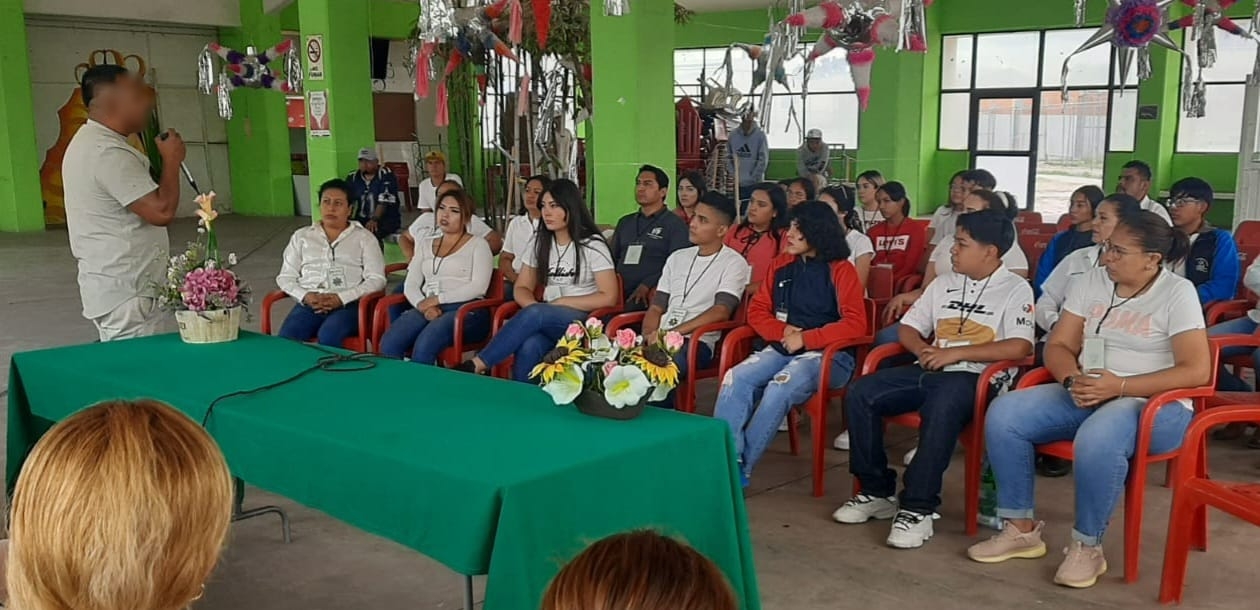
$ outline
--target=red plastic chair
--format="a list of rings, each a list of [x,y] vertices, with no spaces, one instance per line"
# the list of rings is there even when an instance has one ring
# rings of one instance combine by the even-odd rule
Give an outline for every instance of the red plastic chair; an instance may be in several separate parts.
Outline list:
[[[689,97],[684,97],[675,104],[676,117],[676,162],[679,175],[686,171],[693,170],[703,170],[705,165],[705,157],[702,147],[702,120],[692,101]]]
[[[506,302],[496,308],[493,315],[491,338],[522,308],[513,300],[506,300]],[[514,356],[511,356],[491,369],[490,375],[504,379],[510,378]],[[624,310],[624,304],[619,304],[613,307],[598,309],[589,313],[587,317],[595,317],[601,319],[605,319],[620,313]],[[535,299],[542,301],[544,288],[541,284],[535,288]],[[618,273],[617,278],[617,290],[619,295],[624,294],[623,281]]]
[[[358,334],[344,340],[342,347],[348,350],[359,352],[367,352],[370,334],[371,311],[376,301],[385,295],[384,291],[377,291],[364,296],[358,300]],[[262,310],[261,333],[268,335],[272,335],[272,307],[279,301],[290,298],[287,294],[279,290],[267,293],[262,304]],[[307,342],[315,342],[317,338],[313,337]]]
[[[494,268],[486,298],[465,303],[456,312],[454,332],[454,344],[444,350],[439,356],[439,364],[451,368],[461,363],[465,352],[482,348],[489,342],[490,332],[482,341],[464,341],[464,326],[468,317],[475,311],[483,310],[493,310],[504,303],[504,281],[500,270]],[[390,308],[396,305],[409,303],[405,294],[391,294],[380,299],[376,303],[372,327],[372,344],[375,352],[379,353],[381,339],[391,324],[389,313]]]
[[[831,366],[822,366],[818,389],[804,405],[804,410],[811,420],[811,434],[813,446],[813,497],[820,497],[824,494],[825,462],[827,444],[827,411],[832,399],[843,396],[847,385],[832,389],[831,384]],[[752,343],[758,336],[751,326],[742,326],[730,332],[721,345],[718,378],[724,377],[730,369],[744,360],[752,352]],[[868,319],[868,335],[830,344],[823,350],[822,361],[829,364],[839,350],[855,349],[855,371],[860,370],[874,341],[873,335],[875,303],[868,297],[865,301]],[[799,443],[797,437],[797,408],[788,411],[789,429],[789,439],[793,456],[799,454]]]
[[[882,315],[884,309],[896,294],[895,290],[893,268],[887,265],[872,265],[869,271],[867,283],[867,294],[874,302],[876,307],[875,312],[878,320]]]
[[[680,412],[694,413],[696,409],[696,386],[699,381],[718,377],[720,370],[720,356],[725,335],[715,343],[709,366],[701,369],[698,362],[699,346],[698,338],[712,332],[727,332],[741,327],[746,323],[747,307],[750,297],[745,295],[730,320],[701,326],[690,334],[696,340],[688,341],[687,364],[688,374],[680,379],[675,395],[675,408]],[[633,326],[640,327],[647,312],[633,312],[620,314],[612,318],[605,330],[610,336],[620,329]]]
[[[1041,233],[1026,233],[1020,230],[1018,240],[1018,245],[1024,253],[1028,262],[1029,268],[1029,277],[1034,276],[1040,259],[1047,249],[1050,243],[1053,239],[1053,235],[1048,235]]]
[[[964,518],[966,535],[973,536],[977,535],[984,447],[984,418],[989,404],[993,399],[992,382],[994,377],[1011,368],[1025,369],[1033,365],[1033,357],[1017,361],[1000,361],[988,364],[977,380],[973,418],[958,438],[965,450],[964,497]],[[880,346],[871,351],[861,370],[861,376],[874,374],[885,360],[910,353],[901,344],[895,343]],[[884,418],[885,425],[894,424],[915,429],[919,428],[922,421],[918,411]],[[859,480],[854,476],[853,493],[859,493],[861,488]]]
[[[1212,352],[1212,378],[1208,385],[1196,388],[1168,391],[1149,398],[1147,406],[1143,409],[1138,429],[1137,443],[1126,483],[1124,507],[1124,580],[1130,583],[1137,581],[1139,564],[1144,495],[1148,468],[1152,463],[1169,462],[1168,469],[1171,474],[1174,460],[1186,454],[1184,445],[1178,449],[1160,454],[1150,455],[1150,441],[1158,408],[1168,403],[1182,399],[1192,399],[1197,413],[1205,408],[1205,400],[1214,394],[1219,350],[1214,348]],[[1068,460],[1074,459],[1074,445],[1072,441],[1059,441],[1036,446],[1035,452]],[[1017,385],[1018,390],[1056,382],[1048,369],[1040,368],[1029,372]]]
[[[1039,212],[1031,211],[1019,211],[1014,221],[1018,225],[1036,224],[1038,225],[1042,224],[1042,216]]]
[[[1072,227],[1071,216],[1065,213],[1060,216],[1055,226],[1056,226],[1057,231],[1064,231],[1069,229]]]
[[[1239,246],[1246,245],[1255,246],[1260,245],[1260,221],[1254,220],[1249,220],[1241,222],[1234,232],[1234,237],[1235,241]]]
[[[1209,430],[1218,425],[1240,422],[1260,421],[1260,402],[1245,405],[1230,405],[1212,409],[1195,417],[1183,441],[1184,458],[1178,461],[1173,482],[1173,494],[1159,597],[1161,603],[1181,603],[1190,548],[1207,551],[1207,507],[1211,506],[1260,527],[1260,483],[1232,483],[1210,480],[1207,471],[1205,438]]]

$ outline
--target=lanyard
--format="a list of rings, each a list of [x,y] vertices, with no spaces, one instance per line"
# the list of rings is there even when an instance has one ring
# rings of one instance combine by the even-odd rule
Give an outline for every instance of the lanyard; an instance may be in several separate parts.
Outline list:
[[[744,243],[740,253],[741,257],[746,257],[748,253],[769,231],[759,232],[749,226],[750,235],[746,235],[740,240]]]
[[[558,253],[557,258],[552,265],[549,265],[549,276],[555,275],[559,269],[565,256],[572,247],[575,241],[573,240],[561,250],[553,235],[553,247]],[[572,282],[576,282],[576,278],[573,278]]]
[[[650,216],[651,220],[646,229],[640,227],[643,216],[641,212],[635,219],[636,231],[636,238],[634,243],[642,243],[642,239],[645,233],[653,229],[665,214],[670,213],[667,209],[663,209],[653,216]]]
[[[434,277],[436,277],[440,269],[446,258],[452,255],[460,246],[468,234],[466,233],[460,235],[459,239],[455,243],[444,255],[441,251],[441,246],[444,241],[444,236],[440,237],[432,264],[432,272]]]
[[[721,249],[713,255],[711,259],[697,277],[696,281],[689,286],[691,274],[694,268],[695,264],[699,257],[698,251],[696,257],[691,261],[686,278],[684,282],[684,286],[682,302],[684,306],[689,295],[699,283],[706,273],[713,265],[719,257]]]
[[[1160,276],[1162,269],[1160,269],[1142,288],[1129,297],[1125,298],[1117,304],[1116,301],[1118,286],[1113,283],[1113,289],[1109,305],[1096,325],[1095,335],[1100,334],[1101,327],[1112,311],[1123,306],[1149,289]]]
[[[975,309],[979,305],[980,301],[992,278],[992,274],[986,278],[984,283],[981,287],[974,301],[968,306],[965,299],[965,292],[968,278],[963,275],[963,293],[960,297],[962,304],[962,313],[959,319],[958,329],[956,335],[960,338],[962,337],[965,324],[970,318]]]

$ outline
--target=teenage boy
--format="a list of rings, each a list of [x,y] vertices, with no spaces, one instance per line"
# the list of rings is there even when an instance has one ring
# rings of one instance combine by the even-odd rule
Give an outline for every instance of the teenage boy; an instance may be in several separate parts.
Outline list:
[[[662,170],[652,165],[644,165],[639,170],[636,181],[635,197],[640,209],[620,219],[614,232],[611,244],[617,271],[623,281],[623,296],[628,311],[643,310],[649,305],[648,294],[658,283],[666,260],[672,253],[689,245],[687,223],[667,208],[666,201],[670,177]]]
[[[1175,228],[1188,236],[1190,243],[1190,252],[1187,257],[1172,266],[1174,273],[1190,280],[1195,286],[1201,304],[1205,306],[1212,301],[1233,299],[1237,290],[1240,268],[1237,245],[1229,232],[1212,226],[1205,217],[1213,202],[1214,192],[1210,184],[1199,178],[1191,177],[1179,180],[1170,187],[1170,197],[1168,208]]]
[[[749,265],[737,251],[724,245],[724,237],[736,220],[736,208],[732,200],[716,192],[710,192],[702,196],[689,223],[689,234],[692,247],[681,249],[670,255],[665,264],[651,304],[645,316],[642,328],[645,336],[651,336],[659,330],[672,330],[683,334],[688,341],[675,357],[681,378],[688,374],[687,355],[691,340],[699,340],[697,365],[703,369],[712,362],[714,345],[720,333],[709,333],[701,337],[693,337],[692,332],[703,326],[729,320],[738,307],[750,275]],[[674,408],[674,395],[673,391],[658,407]]]
[[[1002,256],[1015,242],[1015,227],[1000,211],[983,211],[959,216],[951,252],[954,273],[934,280],[900,321],[899,342],[919,359],[914,364],[883,370],[855,381],[844,400],[850,431],[850,472],[860,480],[862,491],[832,514],[838,523],[862,523],[872,519],[894,519],[886,544],[896,548],[918,548],[933,535],[933,523],[940,500],[943,475],[948,466],[959,435],[972,419],[978,376],[990,362],[1025,358],[1032,353],[1034,341],[1033,294],[1027,281],[1002,266]],[[906,470],[901,497],[895,497],[897,475],[888,466],[883,437],[883,418],[918,410],[922,418],[917,449]],[[1013,374],[1000,382],[1008,385]]]

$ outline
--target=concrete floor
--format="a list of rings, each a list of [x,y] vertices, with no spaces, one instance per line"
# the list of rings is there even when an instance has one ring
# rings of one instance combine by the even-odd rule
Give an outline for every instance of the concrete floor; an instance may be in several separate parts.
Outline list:
[[[1070,608],[1153,607],[1156,599],[1170,496],[1169,490],[1154,484],[1147,491],[1140,583],[1128,586],[1121,581],[1121,514],[1117,514],[1105,547],[1113,569],[1098,586],[1082,592],[1058,587],[1050,583],[1071,526],[1071,479],[1039,479],[1038,498],[1052,552],[1042,560],[986,566],[967,561],[962,553],[969,544],[961,520],[962,460],[948,472],[936,537],[918,551],[895,551],[884,546],[888,522],[845,527],[832,522],[829,515],[850,493],[846,453],[828,450],[828,495],[820,500],[809,496],[809,460],[788,455],[786,435],[782,435],[755,475],[747,500],[764,608],[775,609],[1019,607]],[[274,517],[235,524],[225,557],[197,608],[206,610],[248,608],[258,610],[459,608],[460,579],[436,562],[397,545],[359,531],[285,499],[251,489],[248,504],[275,503],[287,509],[293,520],[294,543],[283,545]],[[0,234],[0,352],[3,387],[7,387],[9,357],[17,351],[92,341],[96,333],[81,317],[74,266],[64,230],[33,235]],[[1260,568],[1260,529],[1215,513],[1211,521],[1211,552],[1192,557],[1185,600],[1187,608],[1256,608],[1255,576]],[[221,247],[241,256],[239,270],[255,290],[257,300],[273,287],[281,252],[292,230],[305,223],[305,219],[251,219],[229,216],[219,220]],[[1212,448],[1213,471],[1223,479],[1257,480],[1260,453],[1243,449],[1239,443],[1218,443]],[[905,430],[890,430],[890,455],[898,459],[914,442]],[[181,244],[194,235],[192,222],[180,221],[172,230],[172,243]],[[701,404],[711,405],[714,387],[702,386]],[[258,329],[258,316],[247,327]]]

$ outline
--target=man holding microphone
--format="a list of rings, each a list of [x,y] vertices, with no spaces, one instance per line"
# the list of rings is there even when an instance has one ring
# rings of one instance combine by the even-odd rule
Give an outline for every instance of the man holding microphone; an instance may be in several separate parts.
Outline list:
[[[142,131],[149,120],[155,100],[148,94],[140,75],[133,75],[119,65],[101,65],[85,71],[80,85],[89,118],[68,144],[62,167],[67,225],[71,249],[78,263],[78,277],[84,317],[93,322],[102,342],[157,334],[163,319],[156,304],[157,285],[163,283],[169,254],[169,242],[166,227],[175,217],[180,197],[180,165],[185,157],[185,145],[180,135],[171,129],[155,142],[164,164],[158,184],[150,177],[150,159],[127,143],[127,136]]]

